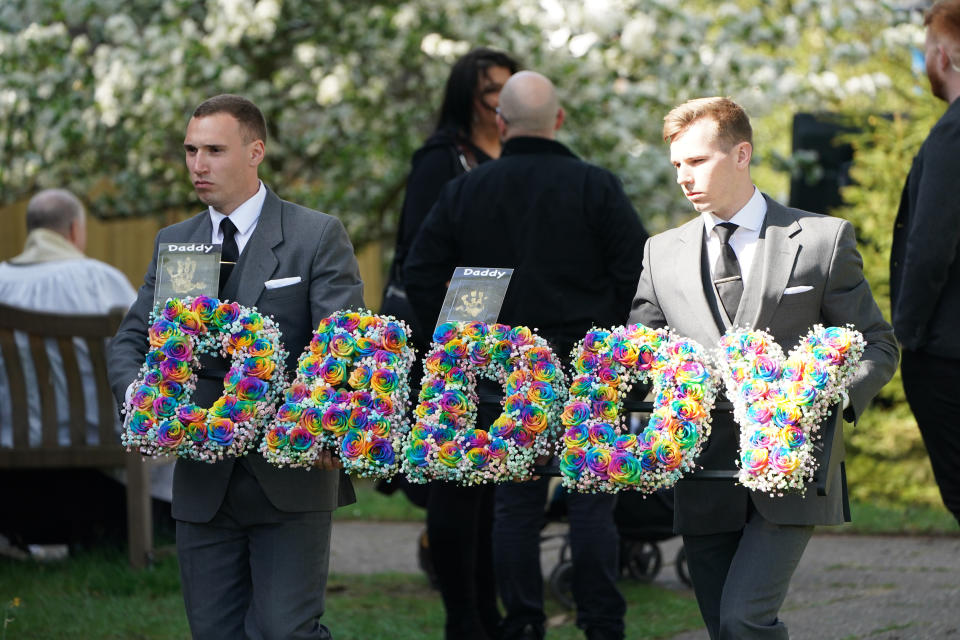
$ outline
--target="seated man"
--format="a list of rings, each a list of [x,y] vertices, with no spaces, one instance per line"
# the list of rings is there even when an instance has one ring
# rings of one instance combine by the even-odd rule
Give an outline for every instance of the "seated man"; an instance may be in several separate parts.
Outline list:
[[[0,303],[46,313],[79,314],[103,314],[116,307],[128,308],[137,295],[126,277],[117,269],[103,262],[85,256],[86,228],[84,206],[74,194],[61,188],[40,191],[28,203],[26,218],[28,234],[23,252],[0,265]],[[81,538],[93,540],[106,533],[121,535],[124,521],[122,485],[92,470],[24,470],[0,472],[4,486],[17,486],[16,496],[5,496],[14,502],[0,514],[0,532],[28,542],[71,542]],[[33,373],[26,336],[17,334],[17,343],[26,374],[30,400],[29,431],[30,446],[39,446],[41,441],[40,397],[36,387],[40,382]],[[0,355],[0,448],[13,446],[12,421],[6,368]],[[172,463],[152,469],[152,495],[165,502],[167,514],[171,497]],[[60,445],[70,445],[66,394],[57,392],[58,440]],[[54,522],[34,512],[34,504],[46,504],[45,512],[51,512],[49,500],[54,493],[62,497],[56,502],[65,509]],[[89,444],[99,443],[96,402],[86,404]],[[78,343],[79,367],[86,380],[93,375],[84,344]],[[49,383],[61,390],[66,388],[66,379],[61,369],[53,366]],[[47,344],[48,357],[53,364],[62,358],[53,341]],[[88,397],[93,397],[92,385],[84,390]],[[76,487],[77,495],[65,494]]]

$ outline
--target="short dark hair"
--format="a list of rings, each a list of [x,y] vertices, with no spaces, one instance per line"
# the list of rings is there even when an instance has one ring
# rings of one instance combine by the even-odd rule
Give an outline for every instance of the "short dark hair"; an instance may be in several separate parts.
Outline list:
[[[723,97],[709,97],[690,100],[674,108],[664,117],[663,136],[665,141],[670,142],[700,119],[709,118],[717,123],[717,139],[728,148],[745,141],[752,145],[752,128],[748,116],[742,107],[729,98]]]
[[[492,67],[504,67],[514,74],[520,67],[515,60],[504,52],[489,48],[477,47],[458,59],[451,69],[445,87],[444,96],[436,129],[452,129],[464,136],[469,137],[472,129],[473,106],[479,77]]]
[[[266,142],[267,136],[265,119],[259,108],[251,101],[241,96],[232,94],[220,94],[204,101],[193,111],[192,118],[198,118],[221,113],[227,113],[233,116],[239,123],[241,135],[244,143],[249,143],[259,139]]]
[[[939,40],[944,37],[950,41],[953,46],[950,52],[951,60],[954,64],[960,64],[960,61],[955,61],[952,57],[956,53],[955,49],[960,47],[960,0],[939,0],[925,13],[924,24],[935,36]]]
[[[35,194],[28,203],[26,214],[26,225],[28,233],[36,229],[47,229],[65,235],[69,233],[72,223],[83,216],[84,208],[80,200],[72,193],[64,189],[46,189]]]

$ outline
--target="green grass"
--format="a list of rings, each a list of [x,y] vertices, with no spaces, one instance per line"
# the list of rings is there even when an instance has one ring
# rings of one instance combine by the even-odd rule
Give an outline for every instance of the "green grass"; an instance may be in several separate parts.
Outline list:
[[[47,564],[0,559],[0,611],[15,598],[20,599],[6,630],[7,640],[180,639],[190,636],[180,595],[176,558],[162,557],[152,568],[139,572],[129,569],[122,550],[89,550],[62,562]],[[438,593],[430,589],[423,575],[382,574],[370,576],[332,575],[328,583],[327,612],[323,618],[338,640],[417,640],[442,637],[443,612]],[[620,584],[628,603],[628,638],[659,638],[700,626],[699,616],[692,595],[625,580]],[[548,614],[557,626],[549,632],[551,640],[582,638],[569,614],[565,614],[554,601],[548,601]]]
[[[406,497],[403,492],[399,490],[388,496],[376,491],[372,480],[362,479],[353,479],[352,481],[357,497],[357,502],[351,505],[340,508],[334,512],[334,520],[400,521],[423,521],[425,517],[425,510],[413,505]]]
[[[852,522],[839,527],[824,527],[821,532],[876,535],[960,535],[960,528],[952,515],[943,507],[933,507],[919,506],[913,507],[887,506],[870,503],[851,502]]]
[[[951,514],[943,507],[917,506],[913,507],[889,506],[853,501],[851,505],[853,521],[840,527],[825,527],[820,530],[825,533],[840,533],[874,535],[960,535],[960,528]],[[361,479],[353,481],[357,496],[357,503],[336,511],[334,519],[345,520],[399,521],[424,521],[426,511],[413,505],[400,490],[389,496],[375,491],[372,481]]]
[[[101,638],[105,640],[126,639],[183,638],[188,636],[175,558],[169,556],[162,559],[151,569],[135,572],[128,567],[124,551],[115,549],[86,551],[65,561],[47,564],[0,559],[0,604],[19,598],[20,606],[13,610],[14,618],[5,631],[8,640],[32,639],[45,640]]]

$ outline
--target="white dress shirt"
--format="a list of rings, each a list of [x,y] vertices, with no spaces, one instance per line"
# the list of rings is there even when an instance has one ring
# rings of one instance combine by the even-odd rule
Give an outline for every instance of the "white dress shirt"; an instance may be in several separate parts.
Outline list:
[[[747,288],[761,228],[767,211],[767,203],[759,191],[755,186],[753,194],[744,207],[728,221],[738,225],[729,242],[735,253],[739,262],[744,289]],[[705,225],[708,262],[713,277],[717,261],[721,253],[721,243],[718,234],[713,231],[717,225],[725,221],[708,212],[701,213]]]
[[[261,180],[257,192],[249,199],[236,208],[229,217],[238,230],[235,236],[239,252],[241,254],[255,229],[266,197],[266,189]],[[213,224],[211,243],[222,244],[223,240],[223,235],[220,229],[220,224],[223,219],[228,216],[216,210],[212,206],[207,208]]]

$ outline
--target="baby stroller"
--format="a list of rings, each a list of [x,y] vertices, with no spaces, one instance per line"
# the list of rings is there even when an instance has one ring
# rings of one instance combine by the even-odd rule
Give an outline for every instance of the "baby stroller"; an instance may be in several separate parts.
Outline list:
[[[621,577],[647,583],[653,581],[662,567],[663,559],[658,542],[668,539],[676,535],[673,531],[673,489],[665,489],[646,497],[638,492],[623,492],[618,495],[614,518],[620,538],[620,567]],[[544,536],[543,540],[561,537],[562,541],[558,555],[558,561],[549,574],[548,585],[551,594],[564,606],[570,609],[574,607],[572,592],[573,566],[568,535],[563,533]],[[558,486],[552,495],[546,514],[548,523],[562,520],[566,513],[564,488]],[[686,586],[691,586],[684,550],[681,546],[673,562],[679,578]]]
[[[647,498],[638,492],[624,492],[619,494],[614,516],[621,539],[621,552],[620,556],[621,570],[632,579],[644,582],[650,582],[656,577],[662,565],[662,555],[657,542],[672,538],[675,534],[673,530],[673,488],[660,490]],[[687,571],[685,551],[681,546],[674,560],[674,566],[681,581],[691,587],[691,582]]]

